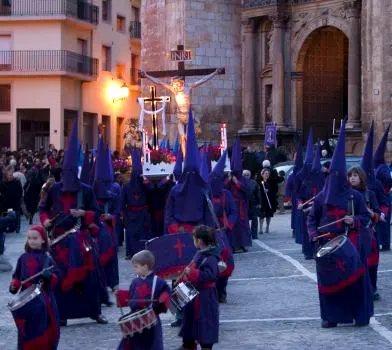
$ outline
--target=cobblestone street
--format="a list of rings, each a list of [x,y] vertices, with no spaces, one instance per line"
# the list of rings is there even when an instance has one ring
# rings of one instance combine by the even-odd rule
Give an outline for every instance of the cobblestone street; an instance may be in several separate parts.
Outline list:
[[[220,342],[213,349],[342,349],[390,349],[392,345],[392,252],[382,253],[379,271],[379,288],[381,300],[375,303],[375,315],[369,327],[360,328],[348,326],[325,330],[320,327],[319,308],[314,261],[305,261],[302,256],[301,249],[293,242],[289,228],[289,215],[278,215],[272,220],[271,233],[262,235],[259,240],[253,240],[253,246],[248,253],[236,255],[236,268],[228,287],[228,303],[221,306]],[[104,307],[103,312],[109,320],[109,325],[99,325],[90,320],[71,321],[67,327],[61,329],[60,350],[73,349],[115,349],[120,341],[121,335],[116,322],[120,314],[119,309]],[[11,273],[0,274],[1,287],[0,349],[16,349],[16,329],[11,315],[6,305],[11,298],[8,288]],[[181,340],[177,335],[178,329],[174,329],[169,326],[174,317],[168,313],[162,317],[163,325],[165,348],[169,350],[175,349],[181,344]],[[6,241],[7,253],[14,265],[23,248],[25,229],[19,234],[9,234]],[[121,250],[120,254],[121,288],[128,288],[133,273]]]

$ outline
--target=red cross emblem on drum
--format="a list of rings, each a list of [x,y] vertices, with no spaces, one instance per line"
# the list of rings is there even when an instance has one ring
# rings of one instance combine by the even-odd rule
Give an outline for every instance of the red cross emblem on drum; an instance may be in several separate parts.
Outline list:
[[[336,262],[336,266],[340,271],[345,272],[346,270],[346,262],[344,260],[340,259],[339,258]]]

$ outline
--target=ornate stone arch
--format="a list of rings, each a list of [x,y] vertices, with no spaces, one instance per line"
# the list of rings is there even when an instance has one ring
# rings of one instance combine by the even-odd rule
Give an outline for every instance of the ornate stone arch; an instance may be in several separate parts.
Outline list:
[[[304,58],[309,44],[305,44],[311,42],[306,40],[320,28],[329,26],[338,29],[344,33],[350,41],[349,28],[349,23],[346,21],[333,16],[323,16],[315,19],[307,25],[298,33],[297,37],[292,46],[291,55],[291,68],[293,72],[302,72],[297,68],[303,67]]]

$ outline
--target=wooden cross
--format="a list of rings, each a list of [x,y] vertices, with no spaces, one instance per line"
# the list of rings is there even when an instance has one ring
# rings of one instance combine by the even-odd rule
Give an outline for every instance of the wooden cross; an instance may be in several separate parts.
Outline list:
[[[150,76],[158,78],[167,77],[183,77],[183,79],[188,76],[195,76],[208,75],[216,71],[216,68],[198,69],[185,69],[185,61],[181,60],[178,63],[178,70],[157,71],[153,71],[145,72]],[[190,55],[190,51],[184,49],[184,45],[177,45],[177,51],[179,54],[178,56],[179,58],[181,53],[185,53],[181,56],[189,61]],[[224,69],[219,74],[224,76],[225,72]],[[144,77],[139,77],[142,78]]]
[[[143,98],[145,104],[146,102],[151,103],[151,111],[154,112],[157,110],[157,103],[170,102],[170,97],[168,96],[157,97],[156,94],[156,90],[155,86],[151,86],[149,87],[150,91],[150,97],[148,98]],[[153,147],[154,149],[158,149],[158,134],[156,113],[154,113],[152,118],[153,124],[152,128],[153,142]]]

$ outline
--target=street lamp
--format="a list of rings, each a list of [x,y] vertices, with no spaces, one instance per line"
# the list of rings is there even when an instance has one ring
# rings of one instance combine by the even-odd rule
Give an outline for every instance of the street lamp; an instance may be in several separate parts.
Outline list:
[[[124,82],[120,88],[117,88],[113,95],[113,103],[126,99],[129,95],[129,89],[125,82]]]

